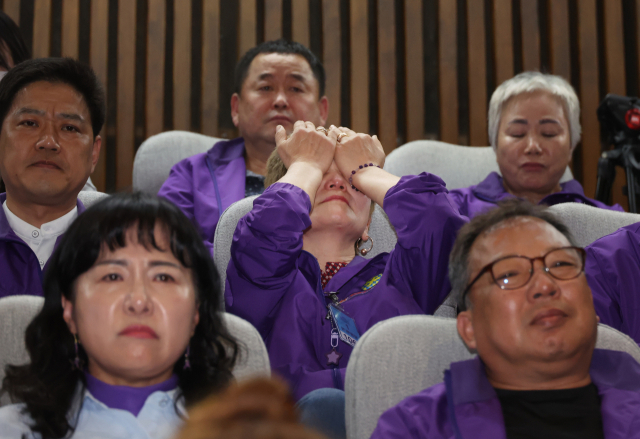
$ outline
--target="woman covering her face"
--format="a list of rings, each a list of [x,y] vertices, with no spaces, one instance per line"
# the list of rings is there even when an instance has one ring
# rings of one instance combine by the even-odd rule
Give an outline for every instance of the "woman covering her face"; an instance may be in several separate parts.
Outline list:
[[[64,236],[52,257],[44,282],[45,305],[26,330],[26,345],[32,362],[24,366],[8,366],[3,386],[17,404],[0,409],[0,429],[3,437],[56,438],[69,437],[170,437],[180,425],[183,409],[229,383],[238,346],[222,323],[217,292],[217,276],[211,259],[197,231],[178,209],[166,200],[137,193],[112,196],[94,205],[79,217]]]
[[[461,214],[471,217],[496,206],[498,201],[516,196],[536,204],[552,205],[569,202],[577,202],[600,208],[623,211],[620,205],[611,207],[585,196],[582,186],[575,180],[560,182],[571,160],[572,154],[580,139],[581,134],[579,101],[572,86],[561,77],[537,72],[523,72],[501,84],[492,95],[488,116],[489,138],[495,152],[500,174],[492,172],[480,184],[466,188],[451,190],[451,196],[459,207]]]
[[[328,131],[309,122],[297,121],[289,139],[281,126],[276,131],[277,148],[268,163],[267,190],[254,201],[253,210],[239,221],[233,240],[225,294],[228,311],[247,319],[257,328],[265,340],[274,371],[289,381],[297,400],[315,389],[328,388],[343,389],[346,366],[357,339],[375,323],[399,315],[433,313],[451,289],[447,276],[447,260],[458,230],[464,222],[451,202],[442,179],[428,174],[398,178],[381,169],[385,156],[378,138],[332,126]],[[391,253],[382,253],[368,260],[363,257],[375,244],[368,234],[373,202],[383,207],[397,233],[399,243]]]

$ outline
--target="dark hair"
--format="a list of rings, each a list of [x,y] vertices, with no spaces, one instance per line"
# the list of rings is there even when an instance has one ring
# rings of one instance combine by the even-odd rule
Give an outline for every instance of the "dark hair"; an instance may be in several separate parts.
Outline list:
[[[456,300],[458,308],[463,311],[469,307],[469,295],[463,303],[462,296],[470,279],[469,266],[469,255],[472,247],[479,236],[501,223],[519,217],[530,217],[537,218],[550,224],[567,238],[571,245],[576,245],[570,231],[567,226],[550,212],[547,207],[533,204],[527,201],[516,199],[510,199],[499,203],[497,207],[475,217],[460,229],[449,258],[449,278],[451,282],[453,296]]]
[[[104,123],[106,110],[104,89],[91,67],[70,58],[42,58],[24,61],[9,71],[0,83],[0,130],[18,92],[26,86],[32,83],[42,81],[54,83],[63,83],[69,85],[82,95],[90,113],[94,139],[98,135]]]
[[[11,55],[14,67],[15,66],[22,62],[31,58],[30,54],[19,28],[13,20],[5,13],[0,10],[0,42],[5,44]],[[4,54],[0,50],[0,66],[6,69],[7,71],[11,69],[9,63]]]
[[[7,366],[3,386],[13,400],[22,401],[33,421],[32,431],[39,433],[45,438],[62,438],[74,429],[68,417],[77,396],[78,386],[83,389],[86,384],[83,372],[74,368],[71,361],[75,355],[74,339],[63,318],[61,296],[74,301],[74,284],[77,278],[93,266],[103,248],[113,250],[127,246],[126,232],[133,230],[142,245],[164,251],[168,250],[158,247],[154,231],[155,224],[161,225],[167,233],[170,250],[180,263],[192,270],[199,308],[200,319],[189,344],[191,370],[184,370],[184,356],[180,357],[174,366],[174,373],[178,376],[179,390],[177,401],[182,395],[188,406],[204,398],[209,392],[222,388],[230,381],[239,346],[223,324],[221,310],[221,294],[218,288],[218,276],[209,253],[205,247],[197,230],[178,208],[165,199],[140,193],[114,195],[98,202],[78,217],[66,233],[51,258],[44,279],[44,307],[26,329],[25,339],[31,362],[22,366]],[[88,358],[84,349],[80,348],[80,358],[87,364]]]
[[[234,87],[235,93],[240,94],[243,84],[248,74],[249,68],[253,60],[257,55],[265,53],[270,53],[291,54],[303,56],[307,61],[313,73],[319,84],[319,98],[324,96],[326,77],[323,65],[313,52],[300,43],[283,39],[264,42],[248,50],[237,63],[235,70],[235,83]]]

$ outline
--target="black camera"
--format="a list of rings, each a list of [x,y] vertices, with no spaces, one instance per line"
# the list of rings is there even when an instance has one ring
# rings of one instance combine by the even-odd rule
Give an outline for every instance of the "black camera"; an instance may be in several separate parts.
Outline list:
[[[607,145],[613,145],[614,148],[603,152],[598,163],[598,168],[596,192],[596,199],[611,205],[611,189],[616,173],[616,166],[624,167],[626,174],[627,184],[625,188],[629,203],[629,211],[637,214],[637,205],[636,194],[640,193],[640,187],[637,182],[640,174],[640,163],[637,159],[640,155],[640,99],[633,97],[627,97],[608,94],[598,107],[597,114],[602,130],[607,136]]]

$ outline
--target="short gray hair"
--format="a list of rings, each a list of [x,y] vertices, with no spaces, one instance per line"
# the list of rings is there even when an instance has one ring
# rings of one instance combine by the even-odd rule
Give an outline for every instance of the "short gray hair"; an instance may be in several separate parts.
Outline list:
[[[498,203],[498,207],[475,217],[461,228],[459,232],[450,255],[448,271],[452,289],[451,294],[455,299],[459,310],[464,311],[470,306],[468,294],[464,303],[462,299],[463,294],[470,280],[469,263],[469,257],[471,249],[476,240],[485,232],[499,224],[520,217],[530,217],[537,218],[548,223],[565,236],[572,246],[577,246],[568,227],[545,206],[531,204],[530,202],[516,198],[512,198]]]
[[[529,93],[541,90],[546,91],[559,98],[562,102],[569,125],[570,131],[571,152],[575,149],[581,138],[580,111],[580,104],[574,89],[565,79],[559,76],[532,71],[527,71],[519,74],[503,82],[494,92],[489,105],[488,118],[488,133],[490,142],[495,152],[497,145],[498,131],[503,107],[510,99],[524,93]]]

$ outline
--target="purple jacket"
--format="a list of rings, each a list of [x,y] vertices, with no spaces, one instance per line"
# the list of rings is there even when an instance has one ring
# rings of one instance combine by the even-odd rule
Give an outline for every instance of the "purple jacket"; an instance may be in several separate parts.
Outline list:
[[[302,249],[303,233],[311,224],[309,213],[311,207],[308,194],[291,184],[277,183],[268,188],[254,203],[253,210],[240,220],[233,238],[225,292],[227,311],[246,319],[256,327],[265,341],[273,369],[291,383],[296,399],[315,389],[328,387],[343,388],[344,375],[352,347],[341,340],[336,349],[342,356],[337,367],[327,366],[327,355],[331,350],[331,323],[325,319],[329,298],[322,292],[321,273],[317,258]],[[447,273],[447,261],[458,230],[466,221],[451,203],[442,179],[425,173],[418,176],[406,176],[387,192],[384,201],[385,210],[397,233],[398,242],[393,252],[380,254],[369,260],[357,256],[331,279],[325,288],[326,292],[336,292],[340,300],[366,290],[341,304],[347,314],[353,318],[360,336],[377,322],[399,315],[433,313],[451,290]],[[365,289],[365,285],[379,275],[383,275],[373,288]]]
[[[622,228],[610,235],[603,237],[586,247],[587,255],[585,269],[588,282],[592,290],[596,312],[602,323],[613,327],[627,334],[640,344],[640,222]]]
[[[450,196],[458,206],[460,213],[471,218],[496,206],[499,201],[514,197],[505,190],[502,177],[496,172],[491,172],[482,182],[477,185],[459,189],[450,190]],[[574,180],[570,180],[560,184],[562,191],[551,194],[541,200],[539,204],[549,206],[562,203],[572,202],[576,202],[595,207],[619,211],[624,211],[621,205],[609,206],[601,202],[587,198],[584,194],[584,190],[578,181]]]
[[[451,364],[450,370],[445,371],[445,381],[405,399],[381,416],[371,439],[410,438],[415,439],[440,438],[507,439],[500,402],[495,391],[487,379],[482,362],[477,358]],[[595,349],[591,363],[590,374],[601,398],[601,407],[604,435],[606,439],[623,439],[640,438],[640,365],[628,353]]]
[[[199,228],[206,246],[212,251],[215,229],[220,216],[231,204],[244,198],[245,190],[246,169],[244,157],[244,141],[242,137],[231,140],[217,142],[209,151],[186,158],[173,166],[167,179],[160,189],[158,195],[164,197],[174,203]]]
[[[6,193],[1,193],[0,198],[0,298],[12,295],[43,295],[42,285],[43,273],[48,266],[48,262],[42,271],[39,262],[35,254],[27,244],[16,235],[9,225],[7,218],[1,206],[6,199]],[[77,204],[78,214],[84,212],[84,206],[78,199]],[[59,235],[56,241],[56,248],[63,235]]]

